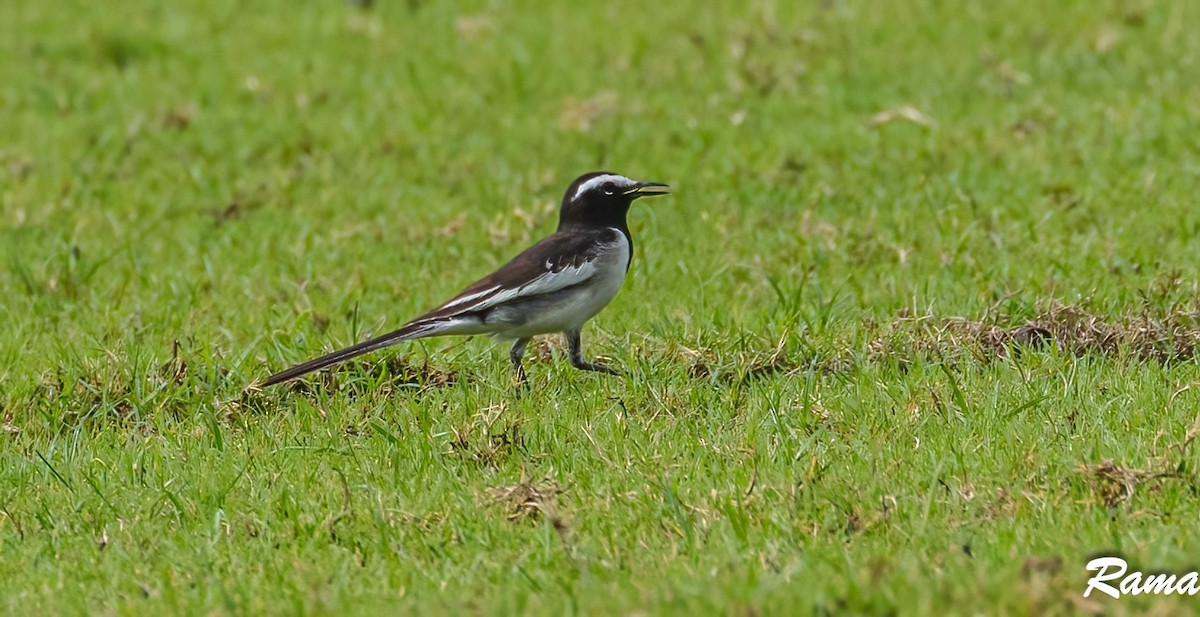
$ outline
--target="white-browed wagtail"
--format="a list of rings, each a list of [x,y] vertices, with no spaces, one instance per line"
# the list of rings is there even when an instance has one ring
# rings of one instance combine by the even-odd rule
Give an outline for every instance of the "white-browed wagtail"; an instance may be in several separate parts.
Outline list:
[[[637,181],[610,172],[592,172],[577,178],[564,193],[557,232],[528,248],[492,274],[476,282],[449,301],[404,325],[400,329],[274,374],[258,385],[264,387],[283,382],[352,358],[405,341],[435,336],[488,334],[498,339],[513,340],[509,356],[520,383],[527,382],[521,361],[527,344],[536,335],[563,332],[568,342],[570,363],[577,369],[615,374],[615,370],[585,360],[581,347],[581,327],[610,303],[622,286],[632,259],[633,246],[626,215],[634,199],[671,192],[663,183]]]

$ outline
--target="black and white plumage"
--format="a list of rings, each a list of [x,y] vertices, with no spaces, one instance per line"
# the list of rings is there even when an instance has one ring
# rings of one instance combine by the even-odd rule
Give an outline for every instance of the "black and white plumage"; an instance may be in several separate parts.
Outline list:
[[[513,340],[509,356],[520,382],[527,380],[521,362],[527,344],[533,336],[563,331],[567,338],[571,365],[582,370],[615,373],[611,368],[588,362],[582,355],[580,336],[582,326],[610,303],[622,286],[632,258],[633,245],[626,219],[631,203],[642,196],[670,193],[669,187],[663,183],[637,181],[609,172],[592,172],[579,177],[568,187],[561,204],[559,225],[555,233],[527,249],[492,274],[476,282],[449,301],[404,325],[400,329],[274,374],[258,385],[263,387],[283,382],[346,360],[405,341],[435,336],[488,334],[499,339]]]

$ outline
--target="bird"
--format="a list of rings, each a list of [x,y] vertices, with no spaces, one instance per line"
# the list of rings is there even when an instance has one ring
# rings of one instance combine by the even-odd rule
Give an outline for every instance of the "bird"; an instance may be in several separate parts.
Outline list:
[[[569,185],[561,201],[557,231],[517,255],[494,272],[472,284],[445,303],[408,322],[396,330],[275,373],[256,386],[260,388],[282,383],[361,355],[404,342],[435,336],[488,334],[496,339],[512,341],[508,356],[518,383],[528,388],[528,379],[522,361],[526,347],[534,336],[561,332],[566,336],[569,362],[575,369],[615,375],[619,372],[607,366],[587,360],[582,352],[581,333],[584,324],[607,306],[621,289],[633,259],[633,240],[626,218],[633,202],[642,197],[671,193],[670,185],[659,182],[639,181],[611,172],[600,171],[582,174]]]

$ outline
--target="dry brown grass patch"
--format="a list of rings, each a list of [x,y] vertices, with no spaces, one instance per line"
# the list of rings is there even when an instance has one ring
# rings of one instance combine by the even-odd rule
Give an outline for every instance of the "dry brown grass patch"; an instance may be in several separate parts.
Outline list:
[[[1004,325],[986,317],[980,320],[957,317],[939,318],[929,314],[918,316],[902,314],[893,321],[885,334],[872,340],[868,347],[872,361],[895,355],[905,359],[947,357],[966,351],[981,360],[1018,355],[1022,350],[1052,348],[1074,356],[1097,355],[1112,357],[1128,356],[1140,360],[1166,364],[1193,359],[1200,353],[1200,310],[1168,310],[1158,315],[1147,310],[1107,318],[1077,306],[1056,304],[1039,312],[1036,317],[1019,323]]]
[[[524,476],[518,484],[488,488],[487,495],[492,505],[504,505],[507,511],[506,519],[511,522],[517,522],[525,520],[535,521],[544,519],[550,522],[565,542],[569,529],[558,507],[558,496],[564,493],[565,489],[558,485],[554,480],[547,478],[534,482]]]
[[[1096,465],[1082,465],[1076,470],[1092,480],[1092,489],[1106,507],[1113,508],[1130,499],[1138,486],[1150,482],[1157,486],[1158,481],[1165,478],[1179,478],[1179,474],[1172,472],[1161,472],[1128,468],[1117,465],[1110,459]]]
[[[1149,469],[1136,469],[1117,465],[1111,459],[1105,460],[1099,464],[1084,464],[1076,470],[1090,480],[1092,491],[1106,507],[1112,508],[1129,500],[1139,486],[1146,485],[1149,491],[1160,491],[1162,479],[1185,479],[1186,461],[1190,460],[1187,453],[1191,446],[1200,436],[1200,418],[1179,442],[1168,446],[1162,454],[1153,458]]]

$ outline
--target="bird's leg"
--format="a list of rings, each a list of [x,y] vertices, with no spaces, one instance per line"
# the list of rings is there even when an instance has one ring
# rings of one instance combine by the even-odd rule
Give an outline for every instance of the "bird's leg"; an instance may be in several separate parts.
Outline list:
[[[530,340],[529,337],[516,339],[511,347],[509,355],[519,385],[528,388],[528,383],[527,376],[522,364],[522,360],[526,347]]]
[[[618,371],[603,365],[589,362],[583,357],[581,346],[581,330],[578,328],[563,332],[566,336],[569,348],[569,357],[571,365],[576,368],[582,370],[604,373],[614,375],[619,375]]]

